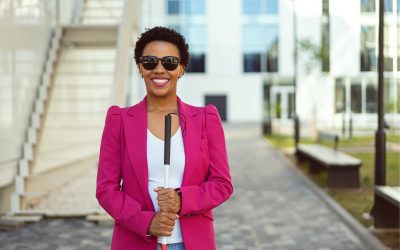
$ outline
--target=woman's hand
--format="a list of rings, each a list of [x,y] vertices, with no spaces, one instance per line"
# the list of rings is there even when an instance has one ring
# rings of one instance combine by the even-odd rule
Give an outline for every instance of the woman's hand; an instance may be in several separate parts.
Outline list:
[[[180,212],[181,208],[181,196],[175,190],[171,188],[167,188],[165,189],[161,187],[159,187],[154,189],[154,191],[158,193],[158,204],[160,208],[160,211],[165,212],[174,213],[176,214]]]
[[[171,236],[175,224],[175,220],[179,218],[177,214],[165,212],[159,211],[161,212],[156,213],[151,222],[149,227],[148,232],[149,235],[158,236]]]

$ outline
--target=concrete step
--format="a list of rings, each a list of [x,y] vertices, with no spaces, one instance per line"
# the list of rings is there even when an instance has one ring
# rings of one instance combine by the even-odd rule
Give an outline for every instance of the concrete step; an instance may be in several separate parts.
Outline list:
[[[88,8],[84,9],[82,16],[82,18],[91,17],[106,17],[104,18],[111,17],[116,17],[120,18],[121,17],[123,13],[123,9],[119,7],[108,7],[106,8]]]
[[[116,55],[115,48],[114,46],[89,46],[77,47],[73,46],[75,47],[63,47],[61,51],[60,58],[61,61],[68,60],[114,60]]]
[[[81,23],[84,24],[115,24],[119,23],[121,18],[119,17],[93,17],[89,16],[91,17],[83,17]]]
[[[98,141],[94,142],[90,141],[85,145],[52,149],[46,148],[48,150],[40,152],[41,148],[39,148],[39,152],[37,155],[35,163],[33,169],[33,175],[37,175],[51,170],[54,170],[76,164],[86,160],[97,156],[99,152],[99,147],[100,143]],[[72,140],[71,142],[76,142],[76,140]],[[100,138],[100,136],[97,137]]]
[[[101,8],[116,7],[121,8],[124,6],[124,2],[120,0],[104,0],[100,1],[96,0],[90,0],[86,2],[85,8]]]
[[[55,86],[71,85],[74,86],[78,85],[79,86],[101,86],[105,85],[109,86],[112,85],[114,75],[95,75],[79,74],[73,75],[75,74],[58,74],[55,79]]]
[[[99,72],[110,73],[110,75],[112,75],[115,69],[115,62],[111,60],[107,60],[109,61],[79,61],[81,62],[75,61],[60,61],[57,66],[56,73],[94,73]]]
[[[63,141],[80,142],[84,142],[96,140],[99,140],[101,135],[102,130],[102,126],[98,126],[94,127],[62,127],[56,128],[58,127],[46,128],[42,133],[42,137],[41,141],[44,145],[48,141],[54,142],[55,141]],[[38,148],[41,150],[41,147]]]
[[[100,25],[87,24],[77,25],[65,26],[63,30],[62,44],[70,46],[115,46],[117,41],[118,33],[118,25],[115,24],[115,20],[111,23],[107,23]]]
[[[73,112],[77,113],[81,112],[102,113],[107,109],[108,105],[108,101],[104,99],[98,99],[100,100],[94,99],[95,100],[87,99],[80,99],[77,101],[65,100],[61,100],[53,101],[48,110],[48,112],[53,113],[60,112],[65,113],[69,113]]]
[[[75,89],[69,89],[54,88],[54,89],[52,93],[52,99],[54,98],[67,99],[78,99],[82,98],[85,99],[90,98],[94,99],[99,98],[109,98],[111,94],[111,89],[109,88],[94,89],[79,89],[81,88]]]
[[[83,112],[59,113],[61,112],[53,113],[48,113],[46,120],[46,127],[68,127],[73,125],[85,127],[96,126],[104,126],[105,118],[107,109],[105,109],[101,112],[96,113],[92,112]]]

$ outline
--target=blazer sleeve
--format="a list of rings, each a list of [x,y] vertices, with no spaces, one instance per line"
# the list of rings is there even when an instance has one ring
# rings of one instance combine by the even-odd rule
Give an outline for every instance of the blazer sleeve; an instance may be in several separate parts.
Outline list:
[[[150,240],[146,234],[151,221],[155,214],[154,212],[141,210],[142,205],[136,200],[121,190],[121,178],[122,174],[121,157],[121,109],[117,106],[111,106],[108,111],[101,141],[99,162],[97,176],[96,197],[99,203],[107,213],[123,226],[129,230],[149,240]]]
[[[228,162],[224,133],[221,120],[218,111],[214,105],[208,105],[205,109],[206,129],[208,140],[209,162],[208,178],[201,184],[197,186],[185,186],[181,187],[182,203],[180,215],[195,214],[202,214],[218,206],[230,197],[233,192],[233,189]]]

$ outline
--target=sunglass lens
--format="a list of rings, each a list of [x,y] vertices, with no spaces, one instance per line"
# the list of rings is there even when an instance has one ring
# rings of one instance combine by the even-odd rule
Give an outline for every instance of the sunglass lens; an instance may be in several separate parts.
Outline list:
[[[169,56],[162,58],[162,64],[165,69],[169,71],[175,70],[177,67],[179,63],[179,62],[178,58],[170,56]]]
[[[142,63],[143,67],[147,70],[152,70],[156,68],[158,63],[158,59],[156,57],[150,56],[144,56],[142,59]]]

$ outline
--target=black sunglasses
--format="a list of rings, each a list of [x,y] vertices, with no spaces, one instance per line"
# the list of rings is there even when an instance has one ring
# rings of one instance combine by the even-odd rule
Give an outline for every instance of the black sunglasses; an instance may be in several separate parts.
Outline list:
[[[158,63],[160,60],[162,65],[166,70],[171,71],[175,70],[178,66],[180,62],[180,58],[172,56],[166,56],[162,58],[159,58],[155,56],[144,56],[140,58],[140,62],[145,69],[148,70],[152,70],[156,68],[158,64]]]

